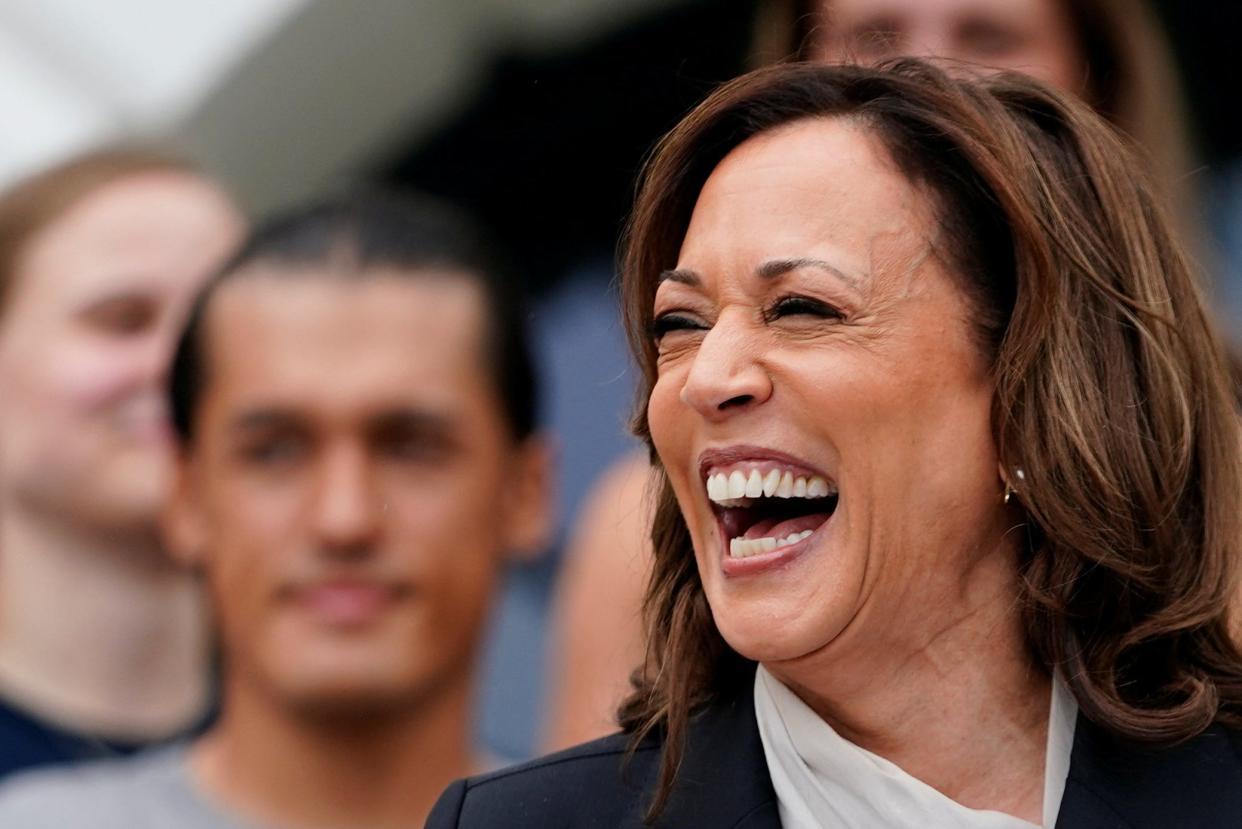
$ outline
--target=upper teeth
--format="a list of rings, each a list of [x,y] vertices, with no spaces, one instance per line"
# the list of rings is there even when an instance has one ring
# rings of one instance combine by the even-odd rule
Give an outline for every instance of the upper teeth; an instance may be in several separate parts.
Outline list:
[[[721,472],[709,474],[707,481],[707,491],[709,499],[718,503],[725,503],[744,498],[771,497],[823,498],[836,493],[825,478],[818,476],[794,476],[792,472],[772,469],[766,475],[753,468],[748,474],[738,469],[729,473]]]

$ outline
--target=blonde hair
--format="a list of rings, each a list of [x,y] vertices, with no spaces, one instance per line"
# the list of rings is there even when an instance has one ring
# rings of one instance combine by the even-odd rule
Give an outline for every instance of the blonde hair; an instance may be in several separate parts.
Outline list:
[[[2,313],[25,251],[32,239],[86,196],[112,183],[135,175],[152,172],[176,172],[198,176],[199,170],[188,161],[155,150],[130,147],[110,147],[86,153],[25,178],[0,195],[0,313]]]

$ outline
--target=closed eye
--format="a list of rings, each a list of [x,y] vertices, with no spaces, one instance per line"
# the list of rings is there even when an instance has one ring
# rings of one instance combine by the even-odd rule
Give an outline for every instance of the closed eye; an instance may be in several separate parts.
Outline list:
[[[238,447],[239,458],[247,465],[257,467],[265,467],[288,466],[298,461],[309,448],[309,441],[297,434],[272,434],[254,436],[242,441]]]
[[[665,336],[674,331],[697,330],[707,330],[708,326],[697,318],[683,313],[675,312],[667,312],[656,317],[649,325],[649,337],[658,344]]]
[[[797,316],[808,316],[825,319],[844,319],[844,314],[837,308],[819,300],[797,295],[791,295],[780,298],[770,305],[765,314],[765,321],[771,322],[784,317]]]
[[[390,460],[413,463],[439,463],[451,457],[458,444],[453,426],[447,421],[435,416],[418,413],[401,413],[381,418],[373,427],[370,439],[376,453]]]

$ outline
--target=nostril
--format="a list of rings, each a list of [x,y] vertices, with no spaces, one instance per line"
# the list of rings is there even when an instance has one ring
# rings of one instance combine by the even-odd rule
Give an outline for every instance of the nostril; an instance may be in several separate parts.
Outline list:
[[[680,391],[681,400],[705,417],[722,417],[749,409],[764,401],[772,393],[772,381],[753,348],[741,343],[727,353],[711,353],[705,348],[710,336],[704,340]]]
[[[718,408],[722,410],[729,408],[733,408],[742,407],[754,401],[754,396],[749,394],[738,395],[728,399],[719,404]]]

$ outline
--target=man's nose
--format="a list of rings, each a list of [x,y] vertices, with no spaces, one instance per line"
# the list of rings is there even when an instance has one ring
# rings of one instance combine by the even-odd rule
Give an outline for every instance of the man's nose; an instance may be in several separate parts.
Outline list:
[[[380,529],[383,504],[364,448],[350,445],[331,448],[325,457],[318,475],[316,496],[313,500],[311,517],[322,549],[335,554],[358,555],[368,553],[376,541]]]
[[[772,394],[771,378],[763,364],[761,332],[753,330],[753,325],[735,315],[722,315],[704,337],[693,357],[693,362],[681,392],[681,400],[710,421],[719,421],[766,401]]]

